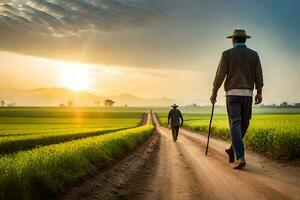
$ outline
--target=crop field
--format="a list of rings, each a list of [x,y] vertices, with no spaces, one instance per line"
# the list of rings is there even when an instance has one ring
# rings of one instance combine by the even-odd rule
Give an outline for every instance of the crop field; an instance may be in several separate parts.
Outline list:
[[[292,113],[283,113],[276,110],[272,113],[265,114],[261,112],[255,112],[252,117],[250,125],[244,141],[247,148],[258,152],[262,152],[276,158],[285,159],[287,158],[292,159],[296,159],[300,158],[300,114]],[[194,130],[200,133],[208,133],[209,120],[210,116],[208,113],[204,114],[200,114],[182,113],[185,120],[183,127],[185,128]],[[227,115],[224,113],[218,113],[214,115],[212,126],[212,135],[226,140],[230,139],[229,125]],[[160,120],[163,125],[167,125],[167,113],[159,113]]]
[[[38,195],[54,196],[66,187],[84,177],[90,173],[96,168],[102,168],[121,155],[126,151],[133,149],[138,142],[142,141],[145,137],[149,136],[153,129],[153,125],[147,125],[139,126],[144,117],[144,112],[140,109],[116,109],[78,108],[0,108],[0,199],[39,199]]]
[[[143,111],[136,111],[132,112],[127,108],[128,112],[119,112],[114,109],[98,110],[97,108],[93,109],[69,109],[47,108],[0,108],[0,136],[24,135],[41,134],[53,134],[65,133],[82,132],[93,131],[101,129],[122,128],[135,126],[140,122]]]
[[[134,127],[140,123],[143,116],[143,112],[111,112],[108,110],[105,112],[98,112],[97,109],[92,110],[78,109],[62,109],[28,108],[9,108],[5,109],[0,109],[0,155],[2,155],[30,149],[41,146],[49,145],[102,134],[106,133]]]
[[[86,176],[96,168],[102,168],[108,164],[114,159],[118,158],[125,151],[133,149],[138,143],[150,135],[154,127],[153,125],[145,125],[139,127],[87,138],[39,148],[29,151],[20,152],[13,155],[4,156],[0,158],[0,199],[38,199],[43,197],[43,195],[54,196],[63,190],[67,186],[77,181]]]
[[[0,122],[1,126],[0,131],[0,137],[5,136],[35,135],[46,134],[55,134],[79,132],[95,131],[101,129],[121,128],[130,127],[135,125],[139,123],[141,114],[139,113],[134,117],[130,117],[110,118],[108,115],[107,118],[86,118],[82,119],[70,118],[35,118],[21,117],[0,117]]]

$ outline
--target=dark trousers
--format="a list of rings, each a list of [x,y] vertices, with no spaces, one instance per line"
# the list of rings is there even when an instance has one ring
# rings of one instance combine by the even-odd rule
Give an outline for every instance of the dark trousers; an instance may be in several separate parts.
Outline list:
[[[179,133],[179,126],[173,126],[172,129],[173,140],[176,141]]]
[[[231,136],[231,140],[232,144],[230,148],[231,151],[234,151],[237,159],[244,157],[244,150],[243,139],[248,129],[252,113],[252,97],[246,96],[227,96],[226,99],[227,111],[229,119],[230,130]]]

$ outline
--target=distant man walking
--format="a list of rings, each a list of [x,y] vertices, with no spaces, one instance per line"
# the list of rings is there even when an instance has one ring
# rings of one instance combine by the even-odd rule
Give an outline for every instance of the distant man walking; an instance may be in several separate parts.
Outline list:
[[[178,108],[177,110],[178,105],[174,104],[173,106],[172,104],[172,108],[169,112],[168,117],[168,123],[169,125],[171,119],[171,126],[173,138],[173,141],[176,142],[178,137],[179,131],[179,127],[182,126],[183,122],[183,119],[182,114]],[[181,123],[180,121],[181,119]]]
[[[248,128],[252,113],[252,100],[254,85],[257,92],[255,99],[255,104],[258,104],[262,102],[262,96],[263,78],[262,69],[258,54],[253,50],[249,49],[245,44],[246,40],[251,37],[246,34],[246,30],[234,30],[233,35],[226,38],[232,38],[232,42],[234,47],[223,52],[215,77],[212,94],[210,99],[213,104],[216,102],[218,89],[219,89],[225,79],[224,87],[226,92],[226,103],[229,120],[232,144],[229,149],[225,150],[229,157],[229,162],[234,162],[234,169],[242,169],[246,164],[244,152],[243,138]],[[237,161],[235,163],[234,155],[235,153]]]

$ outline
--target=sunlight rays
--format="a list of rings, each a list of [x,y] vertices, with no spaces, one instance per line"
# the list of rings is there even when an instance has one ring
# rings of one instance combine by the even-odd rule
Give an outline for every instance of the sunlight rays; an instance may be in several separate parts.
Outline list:
[[[64,68],[66,69],[63,69],[60,75],[60,82],[62,86],[72,90],[78,92],[89,89],[92,80],[90,70],[88,65],[82,64],[78,64],[74,63],[72,64],[67,64],[70,65]]]

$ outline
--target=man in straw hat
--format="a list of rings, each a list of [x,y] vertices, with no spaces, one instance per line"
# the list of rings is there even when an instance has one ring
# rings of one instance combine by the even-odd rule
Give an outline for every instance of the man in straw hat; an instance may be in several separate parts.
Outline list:
[[[243,138],[248,128],[252,113],[253,90],[256,89],[257,93],[255,96],[255,104],[258,104],[262,102],[262,97],[263,77],[261,64],[257,52],[248,48],[245,44],[246,40],[250,38],[250,36],[246,34],[245,30],[236,29],[232,35],[226,38],[232,38],[232,42],[234,47],[223,52],[215,77],[212,94],[210,99],[213,104],[216,102],[218,89],[219,89],[225,79],[224,87],[226,92],[226,103],[231,135],[231,144],[230,148],[225,150],[229,157],[229,162],[233,162],[234,169],[242,169],[246,164],[244,152]],[[235,162],[234,154],[237,157]]]
[[[178,108],[178,105],[175,104],[171,106],[173,108],[169,111],[168,118],[168,123],[169,125],[171,119],[171,126],[173,138],[173,141],[176,143],[179,132],[179,127],[182,126],[183,122],[183,119],[182,114]],[[180,121],[181,119],[181,123]]]

